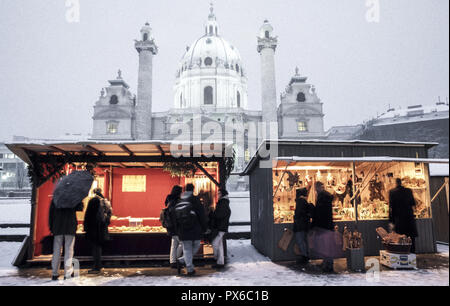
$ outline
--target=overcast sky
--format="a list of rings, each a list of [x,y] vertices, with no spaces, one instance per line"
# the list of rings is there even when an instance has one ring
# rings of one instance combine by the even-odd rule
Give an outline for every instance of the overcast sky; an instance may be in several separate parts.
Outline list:
[[[249,104],[250,109],[260,109],[260,64],[256,46],[256,35],[265,18],[271,22],[279,41],[276,57],[277,93],[282,92],[293,74],[295,67],[299,66],[301,74],[309,77],[308,81],[315,85],[324,105],[326,129],[336,125],[357,124],[386,110],[389,104],[396,107],[417,104],[433,104],[440,95],[444,101],[449,94],[449,0],[380,0],[380,23],[369,23],[366,19],[366,0],[215,0],[215,10],[222,36],[239,49],[248,74]],[[54,137],[69,132],[91,133],[93,106],[102,88],[108,85],[107,80],[115,78],[119,67],[134,94],[137,86],[138,56],[133,44],[144,22],[150,21],[160,53],[154,58],[153,111],[163,111],[173,106],[173,87],[178,63],[186,47],[203,34],[203,26],[209,11],[209,0],[131,0],[80,0],[80,23],[67,23],[65,0],[0,0],[0,140],[8,140],[14,135],[37,137]]]

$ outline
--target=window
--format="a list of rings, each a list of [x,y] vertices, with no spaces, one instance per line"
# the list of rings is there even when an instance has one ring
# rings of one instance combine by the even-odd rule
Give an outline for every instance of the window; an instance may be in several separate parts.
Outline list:
[[[207,105],[213,105],[213,88],[210,86],[208,86],[204,88],[204,104]]]
[[[146,33],[144,33],[143,37],[143,41],[147,41],[148,39],[148,34]]]
[[[107,134],[117,134],[118,132],[118,122],[112,121],[114,122],[108,122],[107,125]]]
[[[209,34],[212,35],[213,35],[213,26],[210,26],[209,29]]]
[[[304,93],[303,92],[299,92],[297,96],[297,101],[300,102],[304,102],[306,101],[306,97]]]
[[[300,122],[297,122],[298,131],[301,132],[306,132],[307,130],[307,126],[306,122],[302,121],[298,121]]]
[[[117,95],[112,95],[110,99],[110,104],[113,105],[117,105],[118,103],[118,99]]]
[[[239,74],[240,68],[238,64],[236,64],[236,70]]]
[[[212,58],[210,57],[206,57],[204,62],[206,66],[211,66],[213,62]]]
[[[270,38],[270,34],[269,31],[265,31],[265,38]]]
[[[250,156],[251,158],[250,153],[249,149],[246,149],[245,152],[245,160],[246,162],[250,161]]]
[[[237,91],[237,107],[240,108],[241,106],[241,96],[239,91]]]
[[[180,94],[180,108],[184,107],[183,106],[183,96],[184,95]]]

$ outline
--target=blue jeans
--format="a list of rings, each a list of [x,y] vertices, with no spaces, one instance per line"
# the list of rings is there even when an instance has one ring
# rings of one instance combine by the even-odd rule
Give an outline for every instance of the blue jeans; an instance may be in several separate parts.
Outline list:
[[[298,246],[303,256],[308,257],[309,257],[309,250],[307,238],[307,232],[305,231],[295,232],[295,238]]]
[[[178,236],[172,236],[170,254],[170,263],[172,264],[176,263],[177,259],[181,257],[182,253],[182,246],[181,241],[180,241]]]
[[[201,241],[199,240],[190,240],[186,241],[181,242],[183,246],[183,256],[178,260],[181,262],[185,264],[188,272],[192,272],[194,271],[193,258],[195,254],[197,254],[198,251],[200,247]]]

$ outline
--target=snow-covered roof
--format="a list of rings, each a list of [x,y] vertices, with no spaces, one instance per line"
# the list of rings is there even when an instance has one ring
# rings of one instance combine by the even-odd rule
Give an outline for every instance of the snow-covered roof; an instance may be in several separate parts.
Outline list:
[[[430,176],[434,177],[439,176],[443,176],[448,177],[449,175],[449,164],[447,159],[447,163],[430,163],[429,167],[430,175]]]
[[[415,116],[420,114],[424,114],[440,112],[449,112],[449,105],[444,103],[438,103],[434,105],[418,105],[410,106],[406,108],[390,109],[385,113],[384,113],[376,119],[386,119],[398,117]]]
[[[31,164],[30,154],[42,155],[53,154],[65,155],[84,154],[94,154],[98,156],[114,157],[127,156],[145,157],[151,156],[155,157],[160,156],[169,156],[175,157],[175,152],[177,156],[181,155],[186,156],[190,154],[191,150],[195,153],[201,153],[207,156],[213,155],[218,156],[222,156],[224,152],[227,153],[232,147],[232,142],[216,141],[210,141],[206,142],[196,141],[178,141],[152,140],[150,141],[96,141],[74,142],[67,141],[59,142],[47,142],[37,143],[29,142],[13,143],[5,144],[9,149],[26,163]],[[207,147],[207,152],[205,152],[205,144]]]

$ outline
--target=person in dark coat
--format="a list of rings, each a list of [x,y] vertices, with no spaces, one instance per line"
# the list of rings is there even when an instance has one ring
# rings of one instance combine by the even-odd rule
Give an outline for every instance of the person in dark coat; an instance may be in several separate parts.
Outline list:
[[[326,191],[322,182],[318,181],[320,182],[316,182],[315,186],[317,194],[316,203],[313,216],[313,227],[316,227],[332,231],[334,231],[332,208],[333,195]],[[324,258],[322,265],[322,268],[324,272],[330,273],[334,271],[334,263],[333,258]]]
[[[207,222],[204,209],[198,197],[194,196],[194,184],[187,184],[185,188],[185,192],[181,195],[180,200],[175,207],[177,218],[177,230],[179,238],[182,242],[183,248],[183,255],[177,263],[178,265],[178,270],[180,271],[179,263],[186,265],[187,273],[188,277],[194,275],[195,271],[193,263],[193,257],[199,250],[203,235],[207,230]],[[187,208],[190,214],[190,224],[188,225],[178,218],[180,212]]]
[[[302,254],[300,259],[297,262],[300,264],[306,264],[309,260],[309,250],[307,238],[307,234],[311,226],[311,220],[313,216],[314,210],[314,206],[307,201],[308,191],[306,188],[296,189],[296,207],[294,217],[294,230],[296,242],[299,247]]]
[[[220,189],[218,194],[219,198],[218,202],[214,211],[211,212],[210,217],[210,224],[212,235],[212,244],[214,252],[214,256],[216,260],[216,264],[213,265],[212,268],[221,269],[225,267],[224,254],[224,247],[223,240],[224,236],[228,231],[229,224],[229,220],[231,215],[230,203],[227,190],[223,189]]]
[[[69,278],[73,276],[73,268],[72,263],[73,259],[75,238],[78,223],[76,215],[76,211],[83,211],[83,203],[79,203],[75,208],[68,208],[60,209],[56,208],[53,200],[50,205],[49,214],[49,228],[54,237],[53,245],[52,268],[52,280],[56,281],[59,276],[60,261],[61,253],[64,244],[64,279]]]
[[[415,238],[418,237],[418,234],[416,222],[413,210],[416,204],[413,194],[412,190],[403,186],[402,185],[402,181],[398,178],[396,181],[396,188],[392,189],[389,193],[389,206],[390,204],[389,216],[390,222],[394,225],[394,229],[396,233],[410,237],[412,241],[412,245],[411,252],[415,254]]]
[[[182,192],[182,187],[177,185],[172,188],[171,193],[166,197],[165,204],[166,208],[169,210],[170,224],[172,224],[172,227],[167,229],[168,235],[172,237],[171,241],[170,258],[170,264],[171,268],[177,268],[177,260],[182,254],[182,245],[177,233],[176,220],[175,211],[175,207],[179,200]]]
[[[97,274],[101,272],[102,268],[101,258],[102,256],[102,248],[105,242],[109,240],[109,236],[108,227],[110,223],[110,219],[112,214],[112,209],[109,201],[105,199],[101,192],[101,189],[97,188],[94,191],[95,196],[89,201],[84,220],[84,231],[85,231],[87,240],[91,242],[94,261],[94,268],[87,273],[93,274]]]

